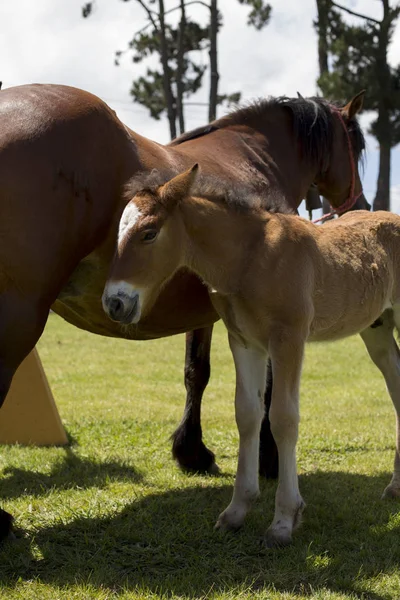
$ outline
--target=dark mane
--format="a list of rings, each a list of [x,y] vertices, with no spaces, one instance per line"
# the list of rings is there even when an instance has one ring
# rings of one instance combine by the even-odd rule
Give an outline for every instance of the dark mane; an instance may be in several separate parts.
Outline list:
[[[262,119],[267,112],[280,107],[291,112],[293,120],[293,128],[296,139],[300,142],[305,158],[317,163],[326,168],[330,158],[333,136],[333,128],[335,116],[331,106],[338,107],[340,103],[331,103],[319,97],[303,98],[290,98],[282,96],[275,98],[262,99],[239,109],[217,120],[206,126],[197,128],[173,140],[170,145],[175,146],[189,140],[204,136],[213,131],[235,125],[246,124]],[[347,122],[348,131],[351,135],[356,160],[360,159],[365,146],[364,136],[356,119]]]

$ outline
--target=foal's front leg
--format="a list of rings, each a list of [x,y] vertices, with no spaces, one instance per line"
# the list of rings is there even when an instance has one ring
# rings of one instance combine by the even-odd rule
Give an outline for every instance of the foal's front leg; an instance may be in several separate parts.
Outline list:
[[[229,335],[230,347],[233,355],[236,372],[235,412],[239,435],[239,454],[237,472],[232,500],[224,512],[220,514],[215,528],[236,529],[241,526],[252,503],[259,495],[258,467],[259,459],[259,437],[264,408],[263,402],[266,379],[267,354],[253,347],[244,348],[233,336]]]
[[[278,448],[279,462],[279,472],[278,485],[275,501],[275,512],[273,520],[266,534],[266,545],[270,547],[288,545],[291,541],[293,530],[300,524],[301,514],[305,505],[299,492],[296,459],[296,446],[298,435],[299,413],[299,388],[305,337],[293,331],[280,328],[270,338],[270,349],[274,382],[270,412],[271,430]]]

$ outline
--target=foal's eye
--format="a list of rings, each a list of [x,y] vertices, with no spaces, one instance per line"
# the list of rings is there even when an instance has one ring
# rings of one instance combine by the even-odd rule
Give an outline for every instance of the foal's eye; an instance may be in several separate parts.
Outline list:
[[[155,229],[149,229],[144,231],[141,237],[141,241],[145,243],[149,243],[154,242],[159,232]]]

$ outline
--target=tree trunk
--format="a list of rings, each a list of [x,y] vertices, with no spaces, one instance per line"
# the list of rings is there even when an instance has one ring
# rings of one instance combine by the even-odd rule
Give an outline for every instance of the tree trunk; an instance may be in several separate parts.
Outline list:
[[[380,152],[379,169],[376,195],[373,204],[373,210],[390,210],[390,180],[391,142],[390,107],[391,99],[391,80],[390,71],[387,60],[387,51],[389,43],[389,38],[391,22],[391,17],[389,4],[389,0],[382,0],[384,15],[379,27],[379,36],[376,66],[376,75],[379,87],[377,134],[380,147]]]
[[[317,8],[317,15],[318,49],[319,71],[319,75],[321,76],[329,71],[328,58],[328,42],[327,38],[328,16],[330,0],[316,0]],[[332,211],[329,201],[323,197],[322,200],[322,208],[323,214],[327,214]]]
[[[177,112],[179,124],[180,134],[184,133],[185,129],[184,115],[183,98],[184,88],[183,84],[184,62],[184,50],[186,23],[185,4],[185,0],[180,0],[181,12],[181,18],[179,26],[178,39],[177,62]]]
[[[219,77],[218,70],[217,47],[218,21],[218,15],[217,0],[211,0],[210,7],[210,49],[209,53],[210,59],[210,85],[209,108],[209,121],[212,121],[216,119],[216,114],[218,98],[218,83]]]
[[[320,76],[329,71],[328,62],[328,43],[327,38],[328,16],[330,0],[316,0],[318,17],[317,25],[318,31],[318,50],[319,70]]]
[[[168,50],[165,27],[165,19],[164,0],[159,0],[160,37],[161,55],[161,59],[163,70],[163,79],[164,95],[166,104],[168,120],[169,122],[171,139],[176,138],[176,112],[174,104],[174,97],[172,92],[171,81],[168,59]]]
[[[390,137],[388,141],[380,141],[380,149],[379,170],[377,184],[377,189],[373,204],[373,211],[382,210],[390,210],[390,180],[391,158],[391,148]]]

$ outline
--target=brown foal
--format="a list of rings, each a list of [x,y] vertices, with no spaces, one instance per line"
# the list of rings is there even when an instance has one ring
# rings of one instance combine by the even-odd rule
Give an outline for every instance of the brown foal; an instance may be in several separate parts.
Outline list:
[[[400,353],[393,337],[394,328],[400,329],[400,217],[386,212],[369,213],[365,211],[348,214],[321,227],[293,215],[272,214],[265,211],[262,200],[254,195],[244,204],[232,195],[229,201],[210,199],[208,181],[196,178],[198,169],[198,165],[162,184],[154,179],[143,182],[143,189],[137,189],[137,182],[127,189],[127,197],[131,199],[122,215],[115,256],[103,296],[103,307],[110,317],[126,325],[137,324],[148,314],[162,288],[179,268],[187,268],[196,273],[207,285],[214,306],[227,328],[236,371],[235,410],[240,439],[238,465],[232,501],[218,519],[216,528],[236,529],[242,525],[249,508],[259,493],[258,475],[259,435],[263,411],[267,359],[271,358],[274,383],[269,416],[279,455],[279,476],[274,517],[266,535],[267,546],[285,545],[291,542],[293,531],[300,522],[304,504],[299,491],[296,464],[296,448],[299,418],[299,387],[305,342],[310,341],[333,340],[360,333],[371,357],[383,374],[396,411],[397,433],[394,475],[383,495],[400,497]]]

